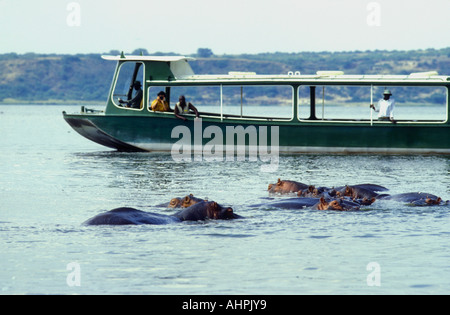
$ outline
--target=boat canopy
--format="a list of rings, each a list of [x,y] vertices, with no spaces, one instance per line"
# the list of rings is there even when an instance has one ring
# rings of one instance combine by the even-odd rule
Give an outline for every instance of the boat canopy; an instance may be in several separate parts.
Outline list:
[[[170,68],[171,73],[167,73],[162,76],[167,77],[183,78],[194,75],[194,73],[188,61],[196,59],[194,58],[183,56],[134,56],[136,55],[124,56],[123,54],[119,56],[102,56],[102,59],[116,61],[121,61],[123,62],[128,61],[141,62],[164,63],[168,63]]]
[[[311,84],[315,83],[320,84],[349,84],[354,85],[361,84],[365,85],[370,84],[394,84],[417,85],[422,84],[429,85],[433,84],[442,85],[447,85],[450,80],[450,76],[439,75],[436,71],[412,73],[408,75],[348,75],[341,71],[317,71],[316,74],[302,74],[298,71],[294,73],[291,71],[286,74],[272,75],[257,74],[253,72],[232,71],[227,74],[195,74],[188,62],[196,59],[195,58],[183,56],[148,56],[126,55],[122,54],[117,56],[102,56],[102,59],[123,62],[129,61],[138,62],[143,62],[153,64],[153,68],[149,72],[150,76],[147,82],[168,81],[176,80],[180,84],[184,83],[217,84],[221,82],[226,83],[259,83],[263,82],[282,83],[288,83]]]

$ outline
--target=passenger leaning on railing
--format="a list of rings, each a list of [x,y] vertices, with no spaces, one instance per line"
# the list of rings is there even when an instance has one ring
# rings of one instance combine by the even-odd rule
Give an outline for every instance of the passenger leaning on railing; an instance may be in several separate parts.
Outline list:
[[[182,116],[184,114],[193,112],[196,116],[198,119],[199,115],[198,111],[196,108],[192,103],[186,103],[185,97],[186,96],[182,95],[179,98],[179,102],[176,104],[174,112],[175,116],[183,120],[187,120],[186,118]]]

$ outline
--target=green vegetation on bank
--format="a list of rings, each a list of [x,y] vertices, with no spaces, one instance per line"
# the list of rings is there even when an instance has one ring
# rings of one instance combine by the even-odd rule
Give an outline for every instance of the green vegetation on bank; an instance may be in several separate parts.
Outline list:
[[[190,64],[196,74],[225,74],[231,71],[249,71],[261,74],[286,74],[290,71],[299,71],[303,74],[313,74],[320,70],[340,70],[348,74],[408,74],[413,72],[434,71],[444,75],[450,75],[450,46],[449,48],[406,51],[377,51],[326,52],[272,53],[229,55],[215,55],[209,48],[199,48],[196,54],[190,56],[198,58]],[[105,102],[110,86],[116,63],[101,59],[101,54],[78,54],[74,55],[40,54],[31,53],[21,54],[10,53],[0,55],[0,103],[36,103],[43,104]],[[139,54],[150,55],[145,49],[138,49],[130,54]],[[177,55],[174,53],[166,53],[156,52],[151,55]],[[118,55],[120,51],[110,51],[107,55]],[[417,101],[433,102],[432,98]]]

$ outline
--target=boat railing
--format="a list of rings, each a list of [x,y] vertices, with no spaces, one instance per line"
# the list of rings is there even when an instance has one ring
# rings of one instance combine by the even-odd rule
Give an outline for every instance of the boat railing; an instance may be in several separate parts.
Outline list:
[[[207,117],[218,118],[233,119],[252,120],[256,120],[277,121],[292,121],[292,117],[277,117],[271,116],[273,117],[265,116],[260,116],[244,115],[219,113],[205,112],[199,112],[200,117]]]
[[[284,122],[291,122],[296,121],[299,123],[321,124],[325,123],[342,124],[365,124],[388,125],[393,123],[389,121],[365,118],[306,118],[298,117],[298,121],[291,117],[261,116],[245,115],[219,113],[199,111],[199,118],[212,118],[216,120],[224,119],[251,121]],[[396,119],[395,122],[399,124],[446,124],[448,120],[442,119]],[[172,112],[153,112],[153,114],[160,115],[163,117],[167,117],[176,118]],[[186,117],[194,119],[196,115],[190,113],[185,115]]]
[[[104,110],[99,110],[88,108],[84,106],[81,106],[81,113],[104,113]]]

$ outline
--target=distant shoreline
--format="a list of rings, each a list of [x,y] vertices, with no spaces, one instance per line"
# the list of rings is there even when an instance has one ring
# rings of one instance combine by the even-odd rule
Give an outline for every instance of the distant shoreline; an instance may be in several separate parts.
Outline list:
[[[77,54],[73,55],[28,53],[24,54],[11,53],[9,54],[0,54],[0,104],[71,105],[89,106],[106,104],[113,74],[117,64],[103,59],[100,54]],[[302,74],[315,74],[319,71],[341,71],[348,75],[407,75],[411,73],[435,71],[442,75],[450,75],[450,47],[440,49],[433,49],[402,51],[387,51],[383,50],[344,52],[325,52],[269,53],[230,55],[200,54],[189,55],[197,59],[191,65],[195,74],[227,74],[231,71],[254,72],[258,74],[275,75],[294,73],[298,70]],[[439,95],[430,91],[421,94],[417,102],[433,103]],[[361,95],[353,95],[348,90],[342,96],[354,102],[362,101]],[[110,51],[108,55],[118,55],[120,51]],[[174,53],[164,53],[164,55],[177,55]],[[148,51],[143,51],[143,55],[149,55]],[[163,53],[155,53],[151,55],[163,55]],[[275,85],[273,95],[277,93]]]
[[[5,99],[1,101],[0,100],[0,105],[71,105],[76,106],[80,105],[99,106],[104,106],[106,105],[106,101],[101,101],[95,100],[91,101],[65,100],[28,100],[30,101],[15,99]]]

